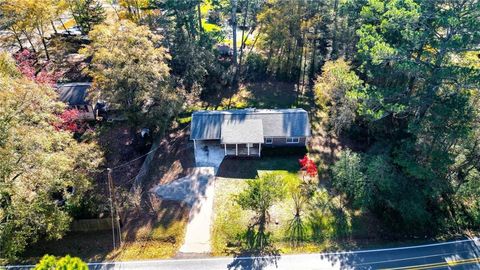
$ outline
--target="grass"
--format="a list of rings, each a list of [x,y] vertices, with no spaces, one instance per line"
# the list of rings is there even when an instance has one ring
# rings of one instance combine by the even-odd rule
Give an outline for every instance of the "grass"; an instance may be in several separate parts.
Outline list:
[[[224,178],[245,179],[252,179],[256,177],[259,171],[274,171],[281,170],[295,173],[299,170],[298,159],[302,158],[306,151],[306,148],[264,148],[262,151],[262,158],[258,159],[247,158],[243,159],[239,158],[225,158],[219,168],[217,175]],[[289,151],[293,153],[288,154]]]
[[[207,32],[217,32],[222,30],[222,27],[216,24],[208,23],[206,19],[202,19],[202,26],[206,33]]]
[[[233,108],[244,108],[249,107],[274,109],[275,108],[290,108],[295,107],[296,97],[296,92],[295,85],[292,83],[267,81],[265,82],[249,83],[241,85],[238,91],[231,97],[223,99],[220,105],[224,107],[229,106]]]
[[[242,210],[234,200],[234,196],[243,190],[246,186],[245,179],[217,178],[215,185],[216,189],[214,207],[214,219],[212,233],[212,251],[213,255],[218,256],[227,255],[232,252],[237,244],[238,236],[244,232],[249,224],[254,214],[252,211],[248,211]],[[294,215],[293,208],[293,200],[288,195],[284,200],[272,206],[270,210],[271,220],[267,230],[272,233],[271,237],[276,247],[280,249],[282,253],[291,253],[314,252],[320,251],[322,247],[315,243],[309,243],[295,248],[288,244],[286,233],[291,219]],[[264,171],[259,173],[273,172],[280,175],[297,177],[296,173],[285,171]]]
[[[183,243],[187,220],[186,218],[174,221],[166,227],[161,222],[155,224],[153,229],[147,228],[138,233],[135,241],[132,241],[126,244],[119,253],[113,254],[115,259],[124,261],[128,260],[145,259],[157,259],[173,257]]]
[[[275,246],[283,254],[307,253],[346,248],[354,248],[361,243],[363,239],[371,239],[366,243],[377,242],[381,239],[374,239],[379,230],[378,223],[374,220],[369,220],[369,216],[359,211],[352,211],[344,207],[340,196],[330,195],[325,188],[320,188],[315,195],[309,198],[308,203],[304,206],[302,214],[306,230],[306,240],[299,246],[292,246],[288,239],[288,229],[290,222],[294,215],[294,203],[290,193],[281,201],[272,206],[270,210],[271,220],[267,230],[272,233],[271,238]],[[266,149],[262,159],[225,159],[219,169],[216,184],[214,207],[214,219],[212,231],[212,251],[215,256],[227,255],[233,252],[238,246],[238,236],[246,230],[253,216],[253,212],[243,210],[236,203],[233,197],[246,187],[245,179],[252,179],[263,173],[269,172],[288,177],[301,177],[299,173],[298,160],[304,153],[302,149],[290,149],[293,153],[283,153],[285,149],[274,149]]]
[[[45,254],[49,254],[57,256],[64,256],[68,254],[79,257],[88,262],[94,262],[108,260],[119,260],[123,261],[143,259],[164,258],[169,258],[174,256],[184,241],[184,235],[186,228],[188,213],[187,209],[173,204],[162,206],[159,216],[154,220],[145,221],[145,219],[139,221],[136,227],[123,227],[123,238],[128,239],[120,249],[113,250],[112,243],[112,231],[83,232],[71,232],[59,240],[47,241],[38,243],[28,249],[20,263],[36,263]],[[172,212],[177,213],[172,219]]]
[[[70,19],[68,20],[62,24],[66,27],[64,28],[70,29],[70,28],[75,26],[76,24],[76,23],[74,19]],[[62,26],[61,26],[62,28],[64,27]]]

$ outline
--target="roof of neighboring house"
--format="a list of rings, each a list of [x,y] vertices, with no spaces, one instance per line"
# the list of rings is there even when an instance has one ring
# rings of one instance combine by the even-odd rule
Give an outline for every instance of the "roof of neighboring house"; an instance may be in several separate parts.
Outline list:
[[[257,119],[262,121],[263,133],[263,137],[305,137],[310,136],[310,126],[307,112],[302,109],[244,109],[240,110],[212,111],[197,111],[192,114],[191,129],[191,133],[190,138],[200,140],[221,139],[222,133],[222,126],[224,122],[231,121],[240,123],[250,119]],[[237,133],[242,128],[248,128],[248,126],[237,126]]]
[[[73,83],[57,84],[56,87],[59,94],[59,99],[64,102],[71,106],[78,105],[85,105],[89,104],[87,97],[87,90],[92,84],[88,82],[75,82]]]
[[[221,143],[228,143],[226,144],[235,143],[264,143],[264,138],[262,120],[258,119],[246,119],[248,120],[236,121],[224,121],[221,127]]]

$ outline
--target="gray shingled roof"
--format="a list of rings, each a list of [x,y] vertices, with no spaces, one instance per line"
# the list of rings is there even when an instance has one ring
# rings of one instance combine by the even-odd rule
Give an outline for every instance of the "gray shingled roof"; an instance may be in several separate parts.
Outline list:
[[[273,110],[259,109],[245,109],[241,110],[217,111],[197,111],[192,114],[191,129],[191,133],[190,138],[200,140],[217,139],[221,139],[222,128],[222,124],[227,121],[232,121],[241,122],[250,119],[257,119],[262,120],[263,130],[264,137],[305,137],[310,136],[310,126],[307,112],[302,109],[277,109]]]
[[[226,144],[235,143],[263,143],[264,141],[262,120],[258,119],[246,119],[248,120],[236,121],[224,121],[221,127],[221,143],[228,143]]]
[[[70,105],[84,105],[89,104],[87,97],[87,91],[91,84],[87,82],[78,82],[74,83],[56,84],[57,91],[59,95],[60,100]]]

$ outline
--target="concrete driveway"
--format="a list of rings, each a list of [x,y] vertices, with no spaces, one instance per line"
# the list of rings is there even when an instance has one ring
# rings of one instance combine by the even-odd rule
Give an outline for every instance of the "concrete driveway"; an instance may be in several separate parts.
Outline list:
[[[217,142],[200,141],[196,141],[196,145],[195,158],[196,166],[201,167],[214,167],[216,171],[222,162],[225,156],[224,148]]]
[[[176,180],[168,184],[158,186],[153,190],[157,195],[163,199],[183,202],[191,206],[184,243],[178,252],[182,253],[211,253],[211,247],[210,243],[211,235],[211,227],[213,215],[214,184],[215,180],[215,169],[212,167],[195,167],[190,175]]]

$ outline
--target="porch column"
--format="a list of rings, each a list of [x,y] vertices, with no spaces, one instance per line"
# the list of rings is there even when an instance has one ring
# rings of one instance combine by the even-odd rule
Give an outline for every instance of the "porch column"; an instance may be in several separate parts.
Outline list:
[[[234,144],[236,145],[236,156],[238,156],[238,144]]]
[[[259,150],[258,154],[259,158],[261,156],[260,152],[261,154],[261,143],[259,143]]]
[[[247,154],[249,157],[250,153],[250,147],[248,142],[247,144]]]
[[[227,147],[225,143],[224,145],[225,157],[227,154]]]
[[[196,140],[195,139],[193,140],[194,146],[194,157],[196,163]]]

